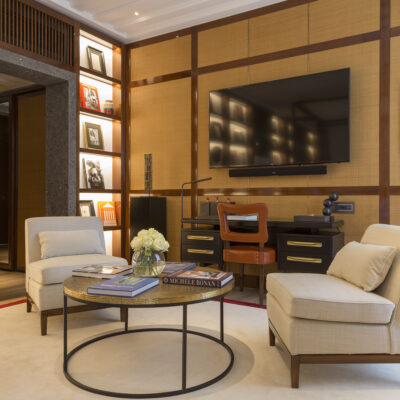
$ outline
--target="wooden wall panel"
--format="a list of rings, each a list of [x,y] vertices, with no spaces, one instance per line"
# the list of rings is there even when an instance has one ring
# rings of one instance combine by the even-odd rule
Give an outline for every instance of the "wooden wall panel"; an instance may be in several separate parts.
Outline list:
[[[350,163],[334,164],[329,164],[328,169],[329,184],[326,176],[309,176],[309,186],[363,186],[378,185],[379,181],[379,58],[379,42],[375,41],[363,44],[315,53],[309,55],[309,72],[314,73],[349,67],[351,71],[350,83]]]
[[[390,196],[390,206],[391,204],[390,211],[390,220],[391,224],[398,225],[400,225],[400,196],[392,196],[394,195]]]
[[[190,116],[191,104],[191,85],[190,78],[187,78],[148,86],[138,87],[131,90],[131,189],[144,189],[144,154],[153,153],[153,189],[174,189],[180,187],[183,182],[190,181],[190,152],[191,120]]]
[[[37,96],[22,97],[18,99],[18,131],[17,135],[18,147],[18,190],[17,223],[17,264],[18,268],[25,266],[25,219],[32,217],[42,216],[46,216],[45,191],[45,143],[46,121],[45,95],[35,95]]]
[[[199,67],[243,58],[248,56],[248,20],[244,20],[235,23],[199,32],[198,53],[198,63]]]
[[[400,37],[393,37],[391,40],[391,53],[390,80],[391,84],[390,91],[390,185],[400,185]]]
[[[181,37],[146,46],[136,48],[131,50],[131,80],[138,80],[188,70],[191,68],[191,35],[187,35]]]
[[[225,71],[201,75],[199,76],[198,107],[198,178],[213,177],[211,181],[201,183],[197,184],[199,188],[210,187],[248,187],[248,178],[229,178],[227,168],[209,169],[209,116],[208,101],[209,91],[224,88],[248,84],[249,82],[249,75],[247,67],[242,67]]]
[[[340,38],[353,35],[379,30],[380,26],[380,0],[319,0],[309,4],[309,27],[310,43],[316,43]]]
[[[397,0],[391,0],[391,27],[395,27],[400,26],[400,2]]]
[[[301,46],[308,44],[308,4],[284,10],[249,19],[249,42],[250,56],[258,55]]]

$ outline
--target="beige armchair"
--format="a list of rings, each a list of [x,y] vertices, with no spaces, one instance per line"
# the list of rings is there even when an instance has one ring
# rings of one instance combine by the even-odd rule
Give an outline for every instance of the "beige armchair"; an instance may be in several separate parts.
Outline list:
[[[102,219],[95,217],[46,217],[30,218],[25,221],[26,292],[27,296],[27,311],[31,312],[32,304],[36,304],[41,316],[41,335],[47,335],[47,317],[53,315],[59,315],[63,313],[63,281],[72,274],[72,270],[84,266],[97,264],[106,265],[127,265],[127,261],[123,258],[106,255]],[[84,252],[71,255],[71,248],[68,255],[64,255],[42,259],[42,251],[39,236],[40,232],[51,232],[84,231],[92,232],[97,230],[99,237],[97,254],[88,254]],[[70,312],[83,311],[96,308],[95,306],[88,306],[68,299],[68,306],[77,306],[72,308]],[[61,246],[67,246],[66,242]],[[123,315],[121,310],[121,319]]]
[[[267,276],[267,306],[269,322],[270,345],[274,346],[276,337],[285,351],[289,353],[291,361],[291,386],[296,389],[299,385],[300,364],[355,363],[400,363],[400,254],[397,253],[386,279],[374,292],[367,292],[341,279],[329,275],[296,273],[292,274],[276,273]],[[376,224],[369,227],[361,238],[361,243],[380,245],[394,246],[400,249],[400,226]]]

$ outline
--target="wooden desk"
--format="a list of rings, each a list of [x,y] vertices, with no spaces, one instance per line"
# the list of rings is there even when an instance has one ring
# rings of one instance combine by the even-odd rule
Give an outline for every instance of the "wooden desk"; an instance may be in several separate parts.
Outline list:
[[[276,246],[277,250],[278,269],[282,271],[314,272],[325,273],[338,250],[344,245],[344,234],[338,229],[345,224],[341,219],[332,223],[320,222],[300,222],[285,218],[271,218],[268,222],[269,239],[267,244]],[[223,265],[222,255],[223,251],[223,244],[219,234],[219,220],[217,216],[205,217],[183,218],[181,223],[196,225],[194,227],[181,230],[181,261],[189,261],[207,264],[218,264],[221,269]],[[257,221],[232,220],[229,225],[235,228],[249,230],[257,229]]]

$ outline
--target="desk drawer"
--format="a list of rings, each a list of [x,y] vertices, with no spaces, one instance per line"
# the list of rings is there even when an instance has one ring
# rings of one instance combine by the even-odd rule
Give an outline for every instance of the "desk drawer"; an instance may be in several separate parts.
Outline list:
[[[278,236],[278,248],[280,252],[292,252],[308,254],[310,257],[319,255],[328,254],[334,255],[343,245],[344,238],[343,233],[333,232],[326,232],[323,234],[317,234],[313,235],[290,233],[280,233]]]
[[[300,253],[286,252],[281,252],[278,257],[279,267],[280,270],[291,271],[304,272],[325,273],[329,266],[332,260],[332,256],[328,254],[316,255],[305,255]]]
[[[181,239],[182,243],[186,243],[191,245],[210,246],[212,247],[217,246],[221,246],[221,242],[220,235],[219,231],[211,230],[193,230],[185,229],[181,231]]]
[[[182,244],[182,260],[187,261],[192,261],[202,263],[202,262],[207,263],[221,263],[222,259],[222,250],[215,247],[211,247],[201,246],[203,247],[187,244]]]

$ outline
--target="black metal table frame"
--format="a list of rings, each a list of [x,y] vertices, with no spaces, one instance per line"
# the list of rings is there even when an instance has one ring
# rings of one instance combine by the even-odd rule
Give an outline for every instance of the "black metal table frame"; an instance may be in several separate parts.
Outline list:
[[[63,372],[67,379],[73,384],[80,388],[90,392],[107,396],[123,398],[156,398],[172,396],[196,391],[211,385],[222,379],[229,373],[233,366],[234,360],[234,354],[231,348],[224,341],[224,296],[219,296],[212,298],[190,302],[170,304],[132,305],[119,305],[96,303],[74,298],[64,294],[64,335],[63,350],[64,354],[63,365]],[[164,392],[144,393],[143,394],[107,391],[88,386],[73,378],[68,371],[68,363],[72,356],[82,349],[91,344],[110,337],[133,333],[144,332],[163,331],[182,332],[182,388],[176,390]],[[174,328],[154,328],[128,329],[128,312],[126,312],[125,325],[123,331],[114,332],[99,336],[84,342],[72,349],[69,353],[67,348],[68,344],[67,336],[68,324],[68,318],[67,297],[89,304],[93,304],[121,308],[147,308],[164,307],[183,306],[183,312],[182,329]],[[230,357],[229,365],[222,373],[211,379],[195,386],[187,387],[187,334],[196,335],[214,341],[226,349]],[[187,305],[208,301],[218,299],[220,302],[220,339],[207,334],[187,329]]]

